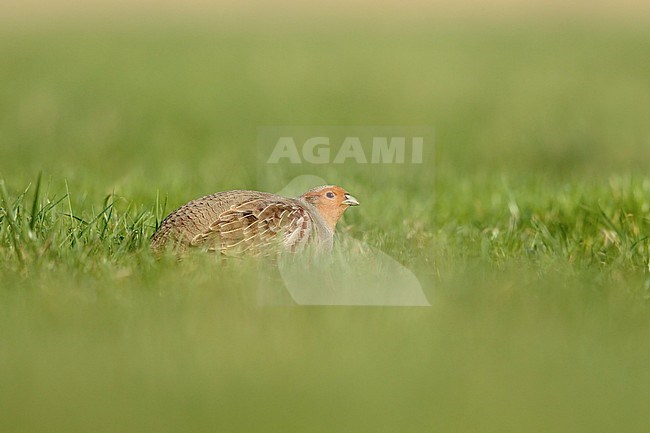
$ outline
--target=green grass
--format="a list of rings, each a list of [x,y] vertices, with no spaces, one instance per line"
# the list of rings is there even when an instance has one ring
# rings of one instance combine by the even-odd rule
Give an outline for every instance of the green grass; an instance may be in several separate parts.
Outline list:
[[[294,25],[278,29],[258,23],[249,27],[189,25],[109,26],[97,32],[82,26],[25,31],[0,31],[0,432],[350,431],[531,432],[644,432],[650,422],[650,311],[650,141],[650,68],[647,62],[647,28],[533,21],[517,24],[438,23],[376,28],[354,22],[313,27]],[[433,125],[437,142],[422,166],[328,166],[328,180],[348,188],[363,204],[347,212],[340,231],[388,253],[417,274],[432,308],[258,307],[256,272],[273,272],[248,261],[221,262],[200,253],[178,263],[170,256],[157,261],[148,249],[148,239],[163,215],[190,199],[215,191],[238,188],[269,189],[261,180],[255,128],[268,125]],[[301,166],[286,174],[311,173],[313,167]]]

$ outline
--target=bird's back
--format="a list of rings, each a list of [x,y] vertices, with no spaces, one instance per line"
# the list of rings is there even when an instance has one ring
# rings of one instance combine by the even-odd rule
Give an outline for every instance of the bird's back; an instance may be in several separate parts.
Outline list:
[[[278,206],[300,208],[302,212],[309,214],[309,220],[310,232],[312,223],[320,226],[322,219],[313,216],[309,205],[301,200],[288,198],[274,194],[255,191],[235,190],[212,194],[189,202],[176,210],[166,217],[151,239],[151,247],[155,252],[171,245],[182,250],[200,235],[214,231],[213,224],[217,222],[222,214],[244,203],[259,200]]]

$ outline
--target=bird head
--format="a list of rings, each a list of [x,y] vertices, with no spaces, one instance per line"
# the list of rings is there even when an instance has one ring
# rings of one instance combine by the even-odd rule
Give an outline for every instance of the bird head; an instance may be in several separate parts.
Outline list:
[[[358,201],[344,189],[338,186],[321,186],[308,191],[300,197],[314,207],[323,218],[328,227],[333,231],[338,221],[348,207],[360,205]]]

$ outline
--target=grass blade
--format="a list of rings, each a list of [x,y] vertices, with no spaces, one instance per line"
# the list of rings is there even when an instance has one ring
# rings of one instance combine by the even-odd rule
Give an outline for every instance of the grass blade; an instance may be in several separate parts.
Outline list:
[[[30,222],[29,228],[33,233],[37,218],[37,210],[39,203],[39,197],[42,178],[42,171],[40,171],[37,179],[34,196],[32,204]]]

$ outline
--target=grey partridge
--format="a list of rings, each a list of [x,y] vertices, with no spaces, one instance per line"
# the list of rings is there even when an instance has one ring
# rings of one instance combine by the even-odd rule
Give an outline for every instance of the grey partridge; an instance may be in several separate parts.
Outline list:
[[[347,208],[360,203],[340,186],[321,186],[310,190],[297,198],[289,198],[265,192],[239,190],[220,192],[194,200],[184,205],[166,217],[152,237],[150,246],[156,253],[171,245],[178,251],[183,251],[189,247],[197,247],[226,254],[237,254],[266,255],[279,250],[300,251],[310,244],[317,244],[319,249],[331,250],[336,224]]]

